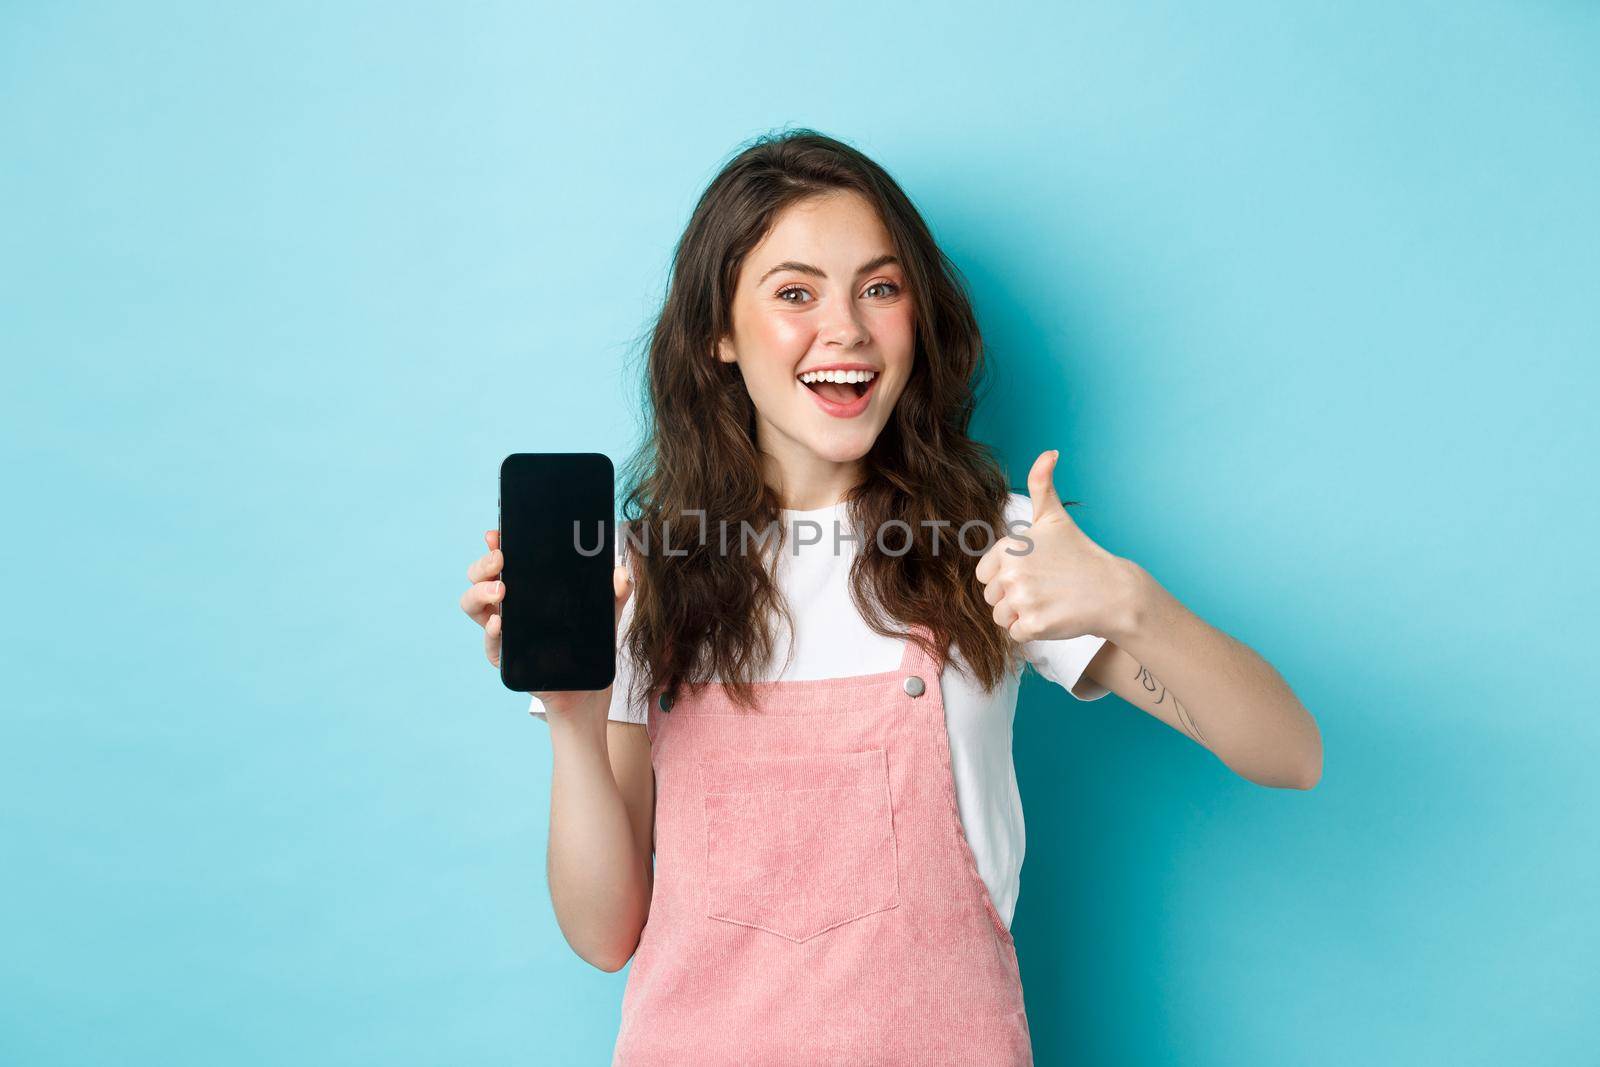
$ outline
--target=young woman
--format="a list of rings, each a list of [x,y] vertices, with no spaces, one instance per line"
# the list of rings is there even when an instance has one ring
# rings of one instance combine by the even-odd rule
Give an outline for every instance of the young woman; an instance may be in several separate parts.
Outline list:
[[[548,871],[561,930],[582,958],[608,971],[632,961],[615,1052],[616,1064],[1026,1064],[1032,1057],[1011,925],[1023,852],[1023,821],[1012,761],[1012,721],[1024,662],[1086,701],[1113,692],[1208,748],[1239,775],[1268,786],[1311,788],[1321,775],[1321,743],[1315,722],[1269,663],[1188,611],[1143,568],[1100,547],[1077,527],[1053,488],[1054,450],[1032,464],[1025,494],[1012,492],[991,453],[967,435],[985,352],[959,275],[895,181],[857,150],[808,130],[760,139],[732,160],[706,189],[681,240],[647,360],[650,432],[630,466],[616,576],[620,663],[611,691],[536,693],[531,711],[548,720],[554,757]],[[484,629],[489,662],[499,665],[499,535],[490,530],[461,605]]]

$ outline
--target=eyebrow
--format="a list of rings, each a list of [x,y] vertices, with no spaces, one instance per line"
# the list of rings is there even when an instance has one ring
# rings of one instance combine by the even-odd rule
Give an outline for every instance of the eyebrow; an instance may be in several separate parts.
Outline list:
[[[756,284],[760,284],[773,274],[787,270],[806,274],[825,279],[827,275],[819,267],[796,261],[785,261],[776,265],[763,274]],[[883,254],[869,261],[857,269],[857,274],[863,274],[887,265],[900,263],[897,257],[891,254]]]

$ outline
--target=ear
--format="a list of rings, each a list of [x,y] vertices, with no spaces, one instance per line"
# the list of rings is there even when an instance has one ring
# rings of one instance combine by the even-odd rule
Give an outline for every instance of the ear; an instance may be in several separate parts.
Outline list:
[[[718,340],[715,353],[718,360],[725,363],[735,363],[737,362],[734,350],[732,345],[728,338],[725,337]]]

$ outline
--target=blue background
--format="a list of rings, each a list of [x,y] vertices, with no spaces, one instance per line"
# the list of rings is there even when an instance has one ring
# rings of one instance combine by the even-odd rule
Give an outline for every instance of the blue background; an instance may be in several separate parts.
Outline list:
[[[508,4],[83,5],[12,0],[0,12],[0,349],[5,354],[4,711],[0,726],[0,1061],[19,1064],[482,1064],[606,1062],[624,979],[584,966],[561,940],[545,893],[548,733],[499,682],[457,600],[494,515],[497,462],[512,450],[627,450],[637,417],[630,346],[659,299],[671,248],[704,184],[743,138],[792,122],[850,139],[898,177],[970,280],[1000,372],[981,424],[1018,486],[1040,450],[1062,449],[1057,483],[1090,533],[1275,663],[1321,721],[1327,772],[1310,794],[1254,787],[1180,735],[1112,698],[1086,705],[1031,677],[1018,714],[1018,761],[1031,835],[1016,930],[1041,1064],[1577,1064],[1600,1047],[1600,890],[1594,473],[1600,309],[1600,8],[1584,3],[945,5],[698,5],[692,10],[543,10]]]

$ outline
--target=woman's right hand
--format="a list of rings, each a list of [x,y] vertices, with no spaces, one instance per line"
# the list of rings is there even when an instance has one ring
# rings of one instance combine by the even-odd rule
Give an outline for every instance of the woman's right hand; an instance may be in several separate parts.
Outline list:
[[[502,624],[499,607],[504,597],[504,584],[500,579],[503,564],[499,530],[491,530],[484,533],[487,552],[472,563],[467,572],[470,585],[460,600],[462,610],[484,629],[484,650],[489,663],[498,670],[500,665]],[[599,705],[602,717],[609,706],[610,687],[602,691],[544,691],[530,694],[543,702],[548,714],[562,715]],[[615,600],[614,619],[619,622],[623,608],[631,594],[631,578],[626,567],[617,565],[613,573],[613,588]]]
[[[654,827],[654,780],[649,740],[642,724],[609,721],[610,687],[603,691],[536,692],[549,721],[552,755],[550,821],[547,866],[551,898],[561,931],[581,958],[610,973],[619,970],[632,956],[648,917],[653,883],[651,862]],[[498,530],[484,533],[488,551],[468,568],[469,588],[460,601],[464,611],[484,628],[485,656],[497,670],[501,659],[502,555]],[[620,565],[612,572],[617,623],[632,590],[629,571]]]

